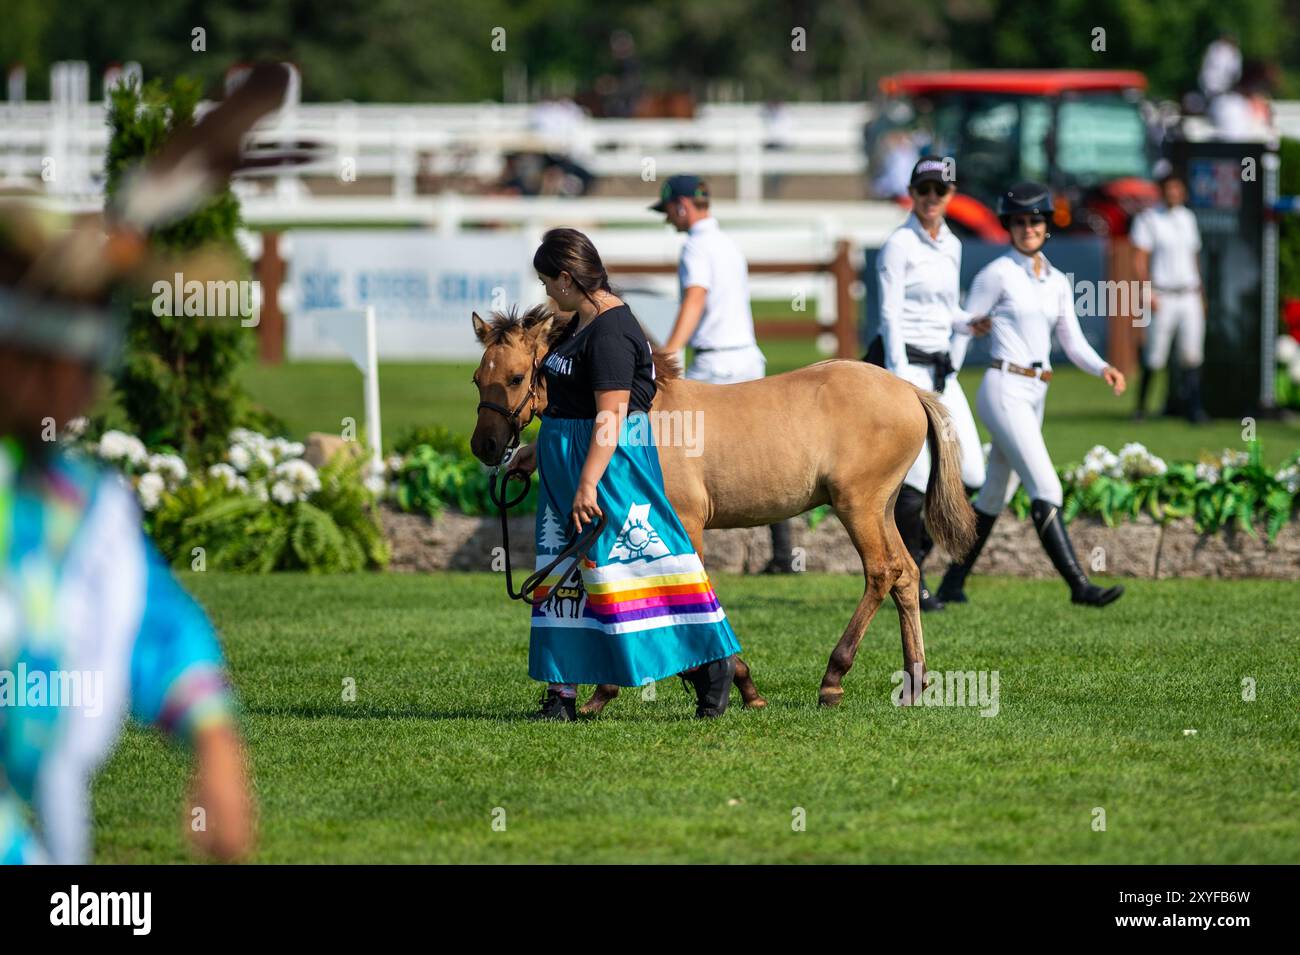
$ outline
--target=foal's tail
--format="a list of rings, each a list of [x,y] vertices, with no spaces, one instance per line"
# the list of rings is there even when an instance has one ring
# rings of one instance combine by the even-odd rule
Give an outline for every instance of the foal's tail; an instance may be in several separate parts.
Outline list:
[[[961,479],[961,453],[959,441],[951,425],[948,413],[935,393],[918,389],[918,395],[928,419],[928,438],[931,454],[931,467],[925,498],[925,525],[931,537],[954,559],[961,560],[973,544],[975,535],[975,514]]]

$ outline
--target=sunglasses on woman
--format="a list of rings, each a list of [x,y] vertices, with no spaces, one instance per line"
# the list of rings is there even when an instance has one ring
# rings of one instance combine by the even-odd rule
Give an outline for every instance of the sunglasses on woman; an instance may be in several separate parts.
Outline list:
[[[1013,225],[1025,229],[1047,224],[1047,220],[1042,216],[1011,216],[1011,223]]]
[[[926,181],[912,188],[918,196],[932,196],[943,197],[951,190],[947,184],[931,181]]]

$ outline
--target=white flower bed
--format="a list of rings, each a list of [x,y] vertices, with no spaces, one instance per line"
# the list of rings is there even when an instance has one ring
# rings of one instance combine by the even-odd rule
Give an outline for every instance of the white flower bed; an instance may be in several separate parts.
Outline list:
[[[1292,494],[1300,493],[1300,464],[1292,464],[1278,471],[1275,475],[1275,479],[1285,487]]]
[[[1164,474],[1168,469],[1166,462],[1139,443],[1133,442],[1125,445],[1117,455],[1104,446],[1098,445],[1089,450],[1079,466],[1065,475],[1068,480],[1080,485],[1086,485],[1098,476],[1135,479]]]
[[[117,430],[109,430],[102,435],[98,444],[90,444],[89,450],[107,462],[122,463],[133,467],[145,463],[149,454],[143,443],[136,437]]]
[[[165,492],[175,492],[190,484],[204,481],[219,484],[225,491],[254,497],[286,506],[308,500],[322,488],[318,470],[303,458],[305,447],[302,443],[265,435],[246,429],[234,429],[229,436],[230,444],[222,462],[211,465],[203,475],[191,475],[183,459],[172,453],[150,453],[138,437],[113,429],[104,433],[98,442],[80,445],[81,449],[121,470],[133,488],[142,508],[147,511],[156,510]],[[65,439],[75,446],[85,427],[85,419],[76,419],[65,427]]]

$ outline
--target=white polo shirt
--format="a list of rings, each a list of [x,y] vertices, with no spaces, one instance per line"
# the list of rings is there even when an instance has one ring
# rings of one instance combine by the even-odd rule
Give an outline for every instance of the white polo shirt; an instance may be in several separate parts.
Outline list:
[[[975,276],[964,308],[972,319],[987,315],[992,319],[991,340],[991,357],[1028,368],[1039,362],[1044,370],[1050,369],[1051,335],[1054,328],[1063,350],[1074,364],[1090,374],[1099,376],[1107,364],[1085,339],[1077,319],[1069,280],[1043,256],[1041,274],[1035,276],[1032,258],[1012,248],[986,266]]]
[[[750,303],[747,262],[736,243],[722,232],[716,219],[710,216],[697,221],[688,231],[679,262],[679,281],[682,294],[693,285],[707,290],[705,309],[689,343],[695,349],[737,348],[756,344],[753,318]]]
[[[877,257],[881,328],[887,369],[897,373],[908,366],[905,346],[909,344],[927,352],[949,352],[953,331],[969,331],[966,315],[959,306],[959,294],[962,245],[944,221],[937,237],[932,238],[913,213],[888,237]]]
[[[1172,209],[1160,204],[1142,211],[1133,220],[1130,237],[1134,247],[1150,253],[1150,279],[1156,290],[1190,290],[1200,288],[1200,278],[1197,266],[1197,256],[1201,247],[1201,238],[1194,213],[1184,205]]]

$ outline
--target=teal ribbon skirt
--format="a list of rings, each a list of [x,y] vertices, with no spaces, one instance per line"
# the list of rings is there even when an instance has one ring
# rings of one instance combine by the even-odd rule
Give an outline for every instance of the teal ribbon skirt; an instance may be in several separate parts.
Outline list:
[[[628,415],[621,428],[618,446],[597,488],[598,504],[607,521],[604,529],[589,548],[578,585],[556,587],[573,565],[572,560],[560,564],[535,591],[536,598],[554,594],[554,599],[532,610],[529,673],[537,681],[639,686],[739,652],[740,647],[695,549],[667,498],[649,417],[640,412]],[[539,492],[536,524],[537,570],[543,567],[577,535],[571,516],[573,498],[589,448],[595,420],[543,417],[537,445]]]

